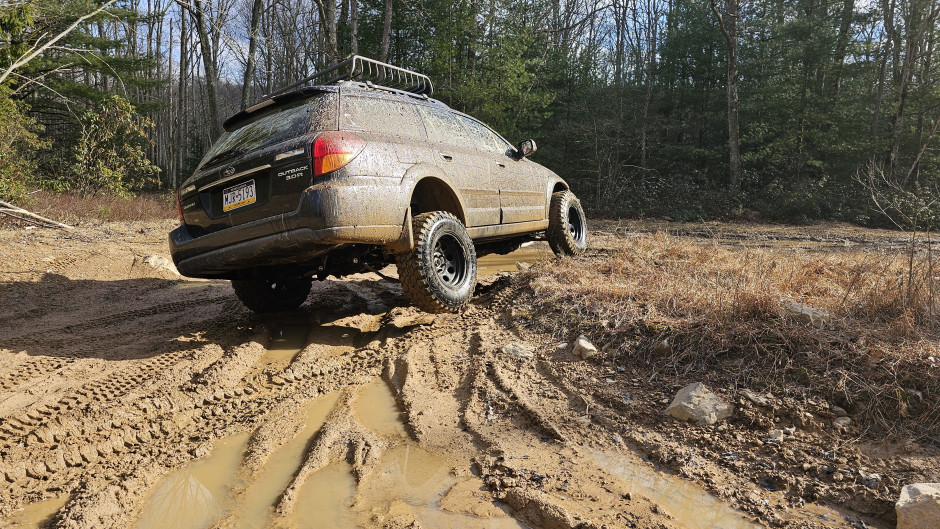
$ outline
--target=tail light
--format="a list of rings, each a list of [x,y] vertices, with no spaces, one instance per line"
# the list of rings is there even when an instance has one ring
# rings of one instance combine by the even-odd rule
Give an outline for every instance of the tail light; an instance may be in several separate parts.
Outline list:
[[[179,190],[177,188],[176,195],[176,204],[177,208],[178,218],[182,223],[183,220],[183,214],[181,206]]]
[[[346,165],[360,153],[366,143],[357,136],[343,132],[323,132],[315,141],[312,149],[313,153],[314,173],[315,177],[334,171]]]

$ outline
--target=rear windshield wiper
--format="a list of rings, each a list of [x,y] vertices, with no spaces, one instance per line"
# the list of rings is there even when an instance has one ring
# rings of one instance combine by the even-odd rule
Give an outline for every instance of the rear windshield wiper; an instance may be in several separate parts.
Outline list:
[[[245,151],[239,148],[233,148],[228,149],[224,150],[218,153],[208,160],[202,167],[207,167],[224,160],[236,157],[244,153]]]

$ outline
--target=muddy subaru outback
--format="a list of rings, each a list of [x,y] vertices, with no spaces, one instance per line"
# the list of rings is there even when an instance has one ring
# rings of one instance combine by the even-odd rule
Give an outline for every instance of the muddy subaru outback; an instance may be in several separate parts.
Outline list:
[[[430,78],[411,71],[357,56],[267,96],[259,103],[227,119],[223,134],[205,155],[193,175],[176,190],[181,225],[170,233],[170,252],[180,273],[189,277],[229,279],[239,299],[255,313],[296,309],[307,299],[313,279],[379,270],[390,263],[396,263],[402,287],[414,305],[428,312],[456,311],[469,301],[477,281],[477,257],[492,253],[509,253],[528,240],[546,239],[556,254],[579,254],[586,248],[587,226],[583,209],[563,178],[526,158],[537,149],[534,140],[524,140],[516,148],[484,124],[433,99]]]

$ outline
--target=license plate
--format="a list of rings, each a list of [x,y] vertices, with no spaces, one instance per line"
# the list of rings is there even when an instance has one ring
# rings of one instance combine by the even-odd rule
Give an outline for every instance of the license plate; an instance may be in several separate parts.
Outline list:
[[[250,180],[241,184],[223,190],[223,211],[225,212],[254,203],[256,200],[256,188],[254,180]]]

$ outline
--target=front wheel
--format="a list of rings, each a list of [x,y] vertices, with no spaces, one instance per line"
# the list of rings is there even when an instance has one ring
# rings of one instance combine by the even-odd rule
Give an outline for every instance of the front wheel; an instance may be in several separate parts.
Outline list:
[[[231,283],[236,295],[245,306],[256,313],[267,313],[294,310],[301,306],[307,298],[311,289],[312,280],[308,278],[298,278],[294,279],[286,279],[232,280]]]
[[[396,262],[402,287],[414,306],[431,313],[455,312],[468,303],[476,284],[477,268],[475,247],[463,224],[452,214],[440,211],[418,214],[413,220],[413,229],[415,237],[415,246],[413,251],[396,255]]]
[[[551,248],[556,255],[578,255],[584,252],[587,246],[587,227],[586,218],[580,202],[572,192],[565,190],[557,192],[552,195],[549,214],[549,226],[546,232],[546,236]]]

